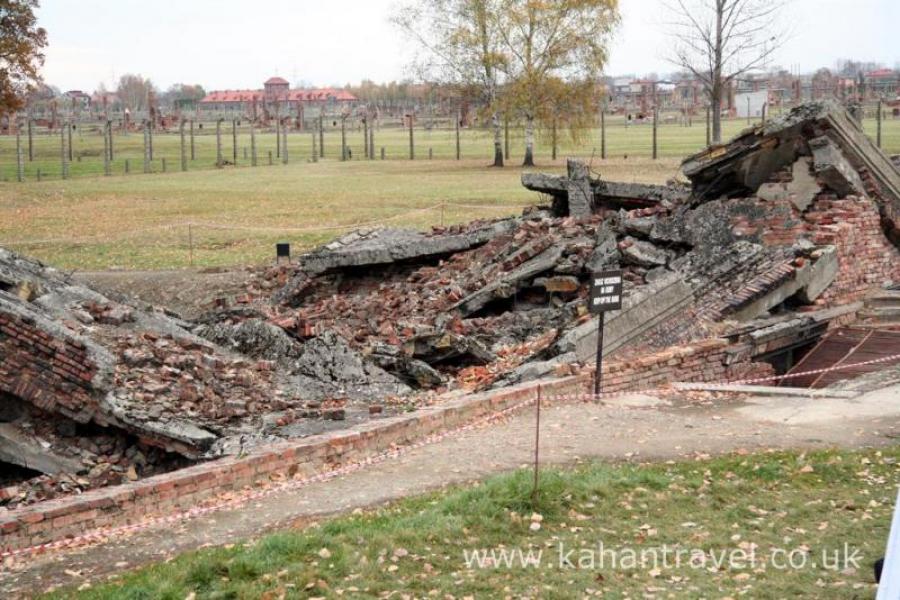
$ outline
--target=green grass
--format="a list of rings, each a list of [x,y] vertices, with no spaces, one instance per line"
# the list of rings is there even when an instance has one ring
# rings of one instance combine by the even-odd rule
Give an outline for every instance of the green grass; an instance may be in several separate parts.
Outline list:
[[[294,163],[284,166],[195,171],[162,175],[134,175],[126,177],[99,177],[25,183],[0,183],[0,244],[36,257],[65,269],[91,270],[112,268],[151,269],[187,267],[192,246],[194,265],[203,267],[261,263],[273,259],[275,242],[290,241],[297,250],[328,240],[355,226],[376,221],[389,225],[421,228],[520,213],[522,206],[539,202],[540,196],[521,187],[519,167],[496,169],[485,167],[485,160],[361,161],[344,163],[329,160],[316,163]],[[662,182],[675,174],[678,164],[674,160],[620,159],[592,163],[603,175],[628,181]],[[560,172],[566,168],[561,158],[555,165],[545,160],[539,168]]]
[[[402,592],[415,597],[495,598],[510,597],[572,598],[594,595],[609,598],[681,597],[824,598],[872,597],[872,563],[884,553],[896,489],[900,447],[882,451],[791,453],[778,452],[730,456],[702,461],[635,466],[591,464],[571,470],[544,470],[536,506],[531,503],[531,474],[524,470],[465,487],[409,499],[367,513],[340,517],[302,530],[286,531],[227,548],[207,549],[182,555],[165,564],[156,564],[79,593],[71,589],[56,591],[50,598],[122,599],[380,597]],[[540,566],[467,567],[464,553],[479,549],[542,551]],[[846,547],[857,550],[858,567],[825,568],[822,557]],[[680,568],[674,565],[678,548],[707,552],[706,569],[684,557]],[[609,553],[600,567],[599,543],[618,552],[621,563],[613,569]],[[650,549],[669,548],[669,563],[652,566]],[[710,556],[732,558],[731,567],[714,568]],[[532,511],[544,517],[539,531],[530,530]],[[627,558],[644,550],[645,568]],[[790,556],[801,569],[778,569]]]

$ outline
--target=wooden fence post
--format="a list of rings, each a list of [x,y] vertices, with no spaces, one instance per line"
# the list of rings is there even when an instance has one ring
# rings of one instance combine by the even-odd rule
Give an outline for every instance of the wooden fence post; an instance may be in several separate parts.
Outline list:
[[[180,140],[180,151],[181,171],[187,171],[188,169],[187,151],[185,133],[185,126],[186,124],[184,118],[180,122],[179,132]]]
[[[256,139],[255,122],[251,120],[250,125],[250,132],[251,154],[251,166],[254,167],[258,166],[258,161]]]

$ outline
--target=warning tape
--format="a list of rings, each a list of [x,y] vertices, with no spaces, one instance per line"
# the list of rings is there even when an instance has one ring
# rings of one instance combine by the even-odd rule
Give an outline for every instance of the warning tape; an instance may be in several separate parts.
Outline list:
[[[164,516],[154,517],[141,522],[123,526],[96,529],[74,537],[18,549],[0,551],[0,560],[19,556],[39,554],[49,551],[88,545],[106,538],[145,530],[161,525],[172,524],[218,511],[233,508],[283,492],[296,490],[312,484],[324,482],[389,460],[398,458],[416,450],[476,429],[507,417],[523,408],[535,404],[538,398],[534,397],[447,431],[426,436],[420,440],[403,446],[399,446],[372,456],[306,477],[291,480],[220,502],[194,508]],[[715,384],[747,385],[843,370],[900,360],[899,354],[857,363],[791,374],[708,383]],[[545,398],[546,402],[575,401],[596,401],[626,393],[642,393],[665,390],[664,385],[647,388],[613,392],[603,392],[599,395],[582,393],[574,394],[555,394]]]

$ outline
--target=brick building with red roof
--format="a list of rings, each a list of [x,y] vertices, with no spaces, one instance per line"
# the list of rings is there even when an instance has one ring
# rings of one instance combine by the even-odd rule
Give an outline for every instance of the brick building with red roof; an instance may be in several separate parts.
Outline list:
[[[201,108],[209,110],[241,110],[252,116],[256,116],[258,110],[267,115],[301,113],[304,105],[333,106],[354,103],[358,100],[354,95],[344,90],[332,88],[302,89],[291,89],[288,81],[280,77],[272,77],[265,82],[263,90],[224,90],[211,92],[200,101]]]

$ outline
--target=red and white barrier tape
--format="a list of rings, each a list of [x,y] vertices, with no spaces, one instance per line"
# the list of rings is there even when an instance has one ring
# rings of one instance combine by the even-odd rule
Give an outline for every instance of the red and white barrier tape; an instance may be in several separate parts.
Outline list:
[[[398,458],[412,451],[441,441],[449,437],[473,430],[503,418],[534,402],[533,398],[527,400],[445,432],[429,435],[416,442],[388,450],[361,460],[348,463],[342,466],[299,479],[291,479],[264,489],[251,492],[221,502],[198,507],[128,525],[96,529],[74,537],[18,549],[0,551],[0,560],[18,556],[38,554],[49,551],[86,545],[104,538],[140,531],[161,525],[173,524],[185,520],[225,509],[234,508],[281,492],[299,489],[311,484],[323,482],[337,477],[355,472],[365,467],[382,463],[390,459]]]
[[[42,553],[47,551],[86,545],[104,538],[148,529],[160,525],[172,524],[221,510],[237,507],[282,492],[296,490],[311,484],[322,482],[400,457],[412,451],[478,428],[504,418],[525,407],[535,403],[536,398],[529,398],[510,407],[442,433],[431,434],[416,442],[388,450],[361,460],[352,462],[336,468],[299,479],[292,479],[264,489],[251,492],[217,503],[210,504],[124,526],[96,529],[75,537],[13,550],[0,551],[0,560],[20,556]],[[706,382],[722,385],[746,385],[843,370],[900,360],[899,354],[857,363],[837,366],[798,373],[720,382]],[[586,393],[574,394],[555,394],[546,398],[546,402],[573,401],[595,401],[626,393],[638,393],[663,390],[662,385],[651,388],[612,392],[604,392],[599,395]]]

